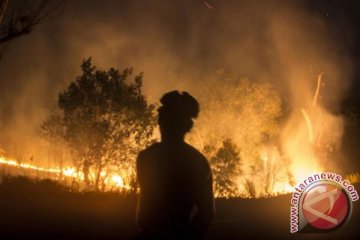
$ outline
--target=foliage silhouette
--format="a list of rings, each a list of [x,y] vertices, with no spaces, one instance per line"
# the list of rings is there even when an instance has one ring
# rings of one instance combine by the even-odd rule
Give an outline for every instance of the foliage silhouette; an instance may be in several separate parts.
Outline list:
[[[241,173],[240,166],[241,168],[241,161],[238,150],[233,142],[229,139],[225,139],[223,142],[221,147],[217,150],[210,146],[205,146],[205,151],[207,155],[211,155],[210,160],[211,165],[214,178],[214,189],[218,197],[233,197],[238,196],[237,178]],[[209,153],[212,152],[212,154]]]
[[[86,184],[98,190],[103,179],[100,173],[109,166],[120,166],[120,169],[126,169],[131,176],[126,176],[129,182],[126,184],[134,184],[134,160],[140,149],[145,147],[150,143],[155,123],[154,105],[148,104],[141,91],[142,81],[142,74],[137,75],[131,79],[132,69],[126,69],[120,73],[117,69],[111,68],[107,71],[97,70],[89,58],[81,64],[82,74],[58,95],[58,105],[61,113],[51,115],[41,126],[42,133],[51,139],[65,143],[69,148],[73,156],[76,166],[83,171]],[[95,173],[92,178],[91,172]]]

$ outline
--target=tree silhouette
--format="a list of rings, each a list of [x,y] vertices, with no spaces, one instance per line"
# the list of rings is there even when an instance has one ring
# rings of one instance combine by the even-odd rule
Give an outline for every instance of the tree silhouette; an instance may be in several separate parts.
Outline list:
[[[235,146],[230,139],[223,140],[222,147],[216,150],[208,145],[205,147],[204,151],[208,156],[209,152],[211,156],[209,159],[212,170],[214,181],[214,186],[215,192],[218,197],[234,197],[238,195],[237,177],[241,174],[240,165],[240,159],[239,154]]]
[[[29,0],[18,1],[0,0],[0,49],[6,44],[22,36],[29,34],[34,28],[36,26],[57,15],[61,14],[64,9],[65,4],[66,0],[39,0],[35,1]]]
[[[107,71],[97,70],[90,58],[81,64],[82,74],[58,95],[58,105],[60,109],[60,114],[50,116],[42,125],[41,129],[43,134],[52,139],[56,138],[65,142],[74,157],[76,165],[82,168],[86,184],[98,190],[102,179],[101,172],[110,165],[119,167],[132,175],[126,177],[132,182],[135,157],[141,149],[145,147],[151,142],[151,138],[155,124],[154,105],[148,104],[141,91],[142,81],[142,74],[136,75],[131,81],[132,69],[126,69],[122,72],[112,68]]]

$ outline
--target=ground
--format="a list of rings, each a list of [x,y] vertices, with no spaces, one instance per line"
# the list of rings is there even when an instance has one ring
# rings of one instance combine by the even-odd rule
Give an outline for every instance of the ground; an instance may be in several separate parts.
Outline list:
[[[35,183],[27,179],[19,179],[0,186],[0,239],[131,239],[136,232],[135,217],[134,219],[136,196],[130,194],[126,195],[115,193],[78,193],[70,192],[62,187],[49,181],[44,181]],[[354,203],[353,213],[348,223],[335,232],[318,234],[289,234],[289,218],[290,194],[276,197],[260,199],[216,199],[216,213],[214,221],[207,234],[205,239],[213,240],[218,239],[343,239],[359,239],[355,237],[360,235],[360,206],[359,201]]]

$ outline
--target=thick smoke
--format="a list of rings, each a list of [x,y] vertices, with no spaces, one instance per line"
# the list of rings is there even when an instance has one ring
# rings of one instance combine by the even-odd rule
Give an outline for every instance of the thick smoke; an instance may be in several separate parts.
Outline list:
[[[115,67],[121,69],[132,66],[135,72],[144,72],[144,92],[150,102],[156,102],[165,91],[176,89],[188,91],[198,98],[204,109],[194,127],[209,129],[195,144],[200,147],[210,141],[212,136],[217,136],[219,142],[226,138],[232,138],[241,146],[244,126],[256,128],[250,118],[245,118],[239,125],[235,109],[221,108],[241,99],[233,89],[246,82],[259,84],[265,91],[274,108],[281,106],[282,117],[275,114],[263,116],[262,120],[281,121],[283,132],[275,127],[271,130],[274,137],[277,131],[282,133],[280,141],[284,141],[284,134],[295,134],[287,128],[295,128],[298,123],[290,120],[302,118],[300,109],[310,107],[316,88],[318,74],[323,73],[323,84],[318,102],[329,117],[339,118],[329,112],[336,113],[351,76],[351,66],[344,44],[335,37],[326,19],[326,14],[312,9],[307,1],[209,1],[181,1],[80,1],[69,7],[64,15],[48,22],[36,29],[33,33],[12,43],[3,54],[0,64],[1,77],[0,82],[0,119],[1,127],[0,146],[14,157],[37,155],[39,160],[46,156],[46,143],[41,143],[35,130],[44,119],[56,100],[58,91],[75,78],[82,60],[91,56],[95,64],[101,68]],[[341,132],[341,121],[336,120],[337,131]],[[212,114],[209,109],[225,109]],[[336,142],[342,137],[340,132],[336,137]],[[260,122],[258,135],[262,131]],[[221,105],[215,108],[205,106]],[[288,152],[286,147],[280,151]],[[193,134],[189,139],[196,139]],[[231,75],[230,80],[225,77]]]

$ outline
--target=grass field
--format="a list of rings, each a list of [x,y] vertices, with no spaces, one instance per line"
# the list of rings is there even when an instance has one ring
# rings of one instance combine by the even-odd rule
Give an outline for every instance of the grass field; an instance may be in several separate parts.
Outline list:
[[[117,193],[78,193],[70,192],[65,188],[48,180],[36,182],[25,178],[12,178],[0,186],[0,239],[127,239],[131,239],[136,232],[136,228],[134,216],[136,201],[136,196],[130,194],[126,195]],[[316,234],[289,234],[289,217],[290,195],[284,195],[278,197],[262,199],[216,199],[216,216],[207,234],[205,239],[345,239],[359,239],[360,233],[360,225],[359,202],[355,202],[352,217],[348,223],[335,232]]]

